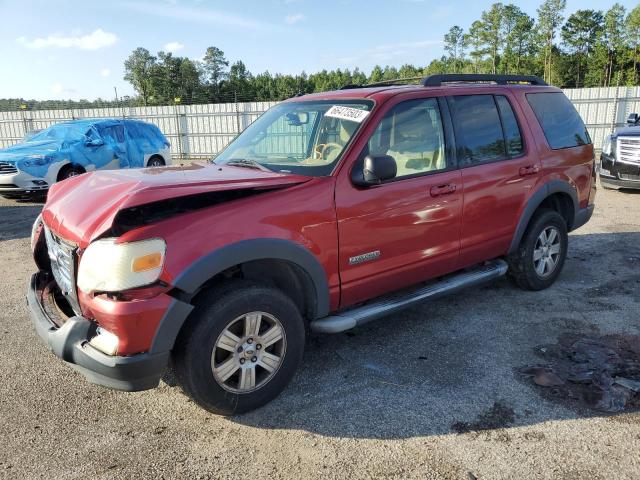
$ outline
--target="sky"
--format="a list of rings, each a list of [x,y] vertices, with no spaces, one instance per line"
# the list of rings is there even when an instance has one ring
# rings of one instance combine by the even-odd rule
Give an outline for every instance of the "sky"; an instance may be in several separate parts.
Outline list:
[[[107,0],[0,0],[0,98],[53,99],[114,99],[114,86],[120,96],[134,94],[132,87],[123,78],[123,62],[135,47],[144,47],[154,54],[161,50],[200,60],[208,46],[218,46],[230,61],[243,60],[252,73],[297,73],[358,66],[367,73],[375,64],[400,66],[405,63],[424,65],[443,54],[442,36],[456,23],[466,30],[493,2],[486,0],[283,0]],[[566,16],[578,9],[608,9],[614,1],[590,0],[568,0]],[[534,18],[540,0],[512,1]],[[621,0],[628,11],[637,5],[637,0]]]

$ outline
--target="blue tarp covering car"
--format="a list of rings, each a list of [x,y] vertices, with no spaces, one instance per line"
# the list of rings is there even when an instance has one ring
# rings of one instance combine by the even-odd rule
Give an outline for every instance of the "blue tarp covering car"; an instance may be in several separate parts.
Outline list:
[[[136,120],[106,119],[78,120],[57,124],[31,135],[23,142],[0,151],[0,195],[11,197],[32,193],[46,191],[51,184],[84,172],[102,169],[136,168],[167,165],[171,163],[170,145],[167,139],[155,125]]]

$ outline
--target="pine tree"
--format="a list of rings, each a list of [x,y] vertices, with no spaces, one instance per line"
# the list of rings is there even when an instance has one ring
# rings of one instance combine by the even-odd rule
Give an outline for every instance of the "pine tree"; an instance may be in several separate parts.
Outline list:
[[[554,42],[555,36],[564,19],[563,13],[566,7],[566,0],[545,0],[537,10],[538,16],[538,23],[537,28],[544,44],[543,50],[544,60],[544,79],[550,83],[552,82],[552,67],[554,52]]]

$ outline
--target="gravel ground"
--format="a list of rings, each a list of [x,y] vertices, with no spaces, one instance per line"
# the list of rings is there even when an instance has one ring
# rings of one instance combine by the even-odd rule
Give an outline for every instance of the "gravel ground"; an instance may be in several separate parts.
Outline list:
[[[301,370],[287,390],[267,407],[243,416],[228,418],[215,417],[191,403],[178,388],[162,383],[158,389],[137,393],[121,393],[93,386],[56,358],[39,342],[29,320],[24,297],[29,275],[35,270],[29,255],[29,231],[41,205],[0,200],[0,386],[0,478],[266,478],[432,478],[436,479],[541,478],[638,478],[640,470],[640,412],[604,414],[551,398],[516,373],[518,368],[539,361],[535,346],[556,342],[561,334],[640,334],[640,194],[599,190],[596,212],[591,222],[570,236],[570,254],[560,280],[545,292],[529,293],[513,288],[507,279],[412,309],[401,315],[341,335],[311,337]]]

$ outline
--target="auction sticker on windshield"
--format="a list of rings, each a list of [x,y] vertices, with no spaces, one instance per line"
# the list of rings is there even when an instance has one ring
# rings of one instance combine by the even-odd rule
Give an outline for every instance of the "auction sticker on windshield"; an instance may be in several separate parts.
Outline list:
[[[345,106],[335,105],[330,108],[325,114],[326,117],[331,117],[340,119],[344,120],[348,120],[360,123],[369,115],[369,111],[351,107]]]

